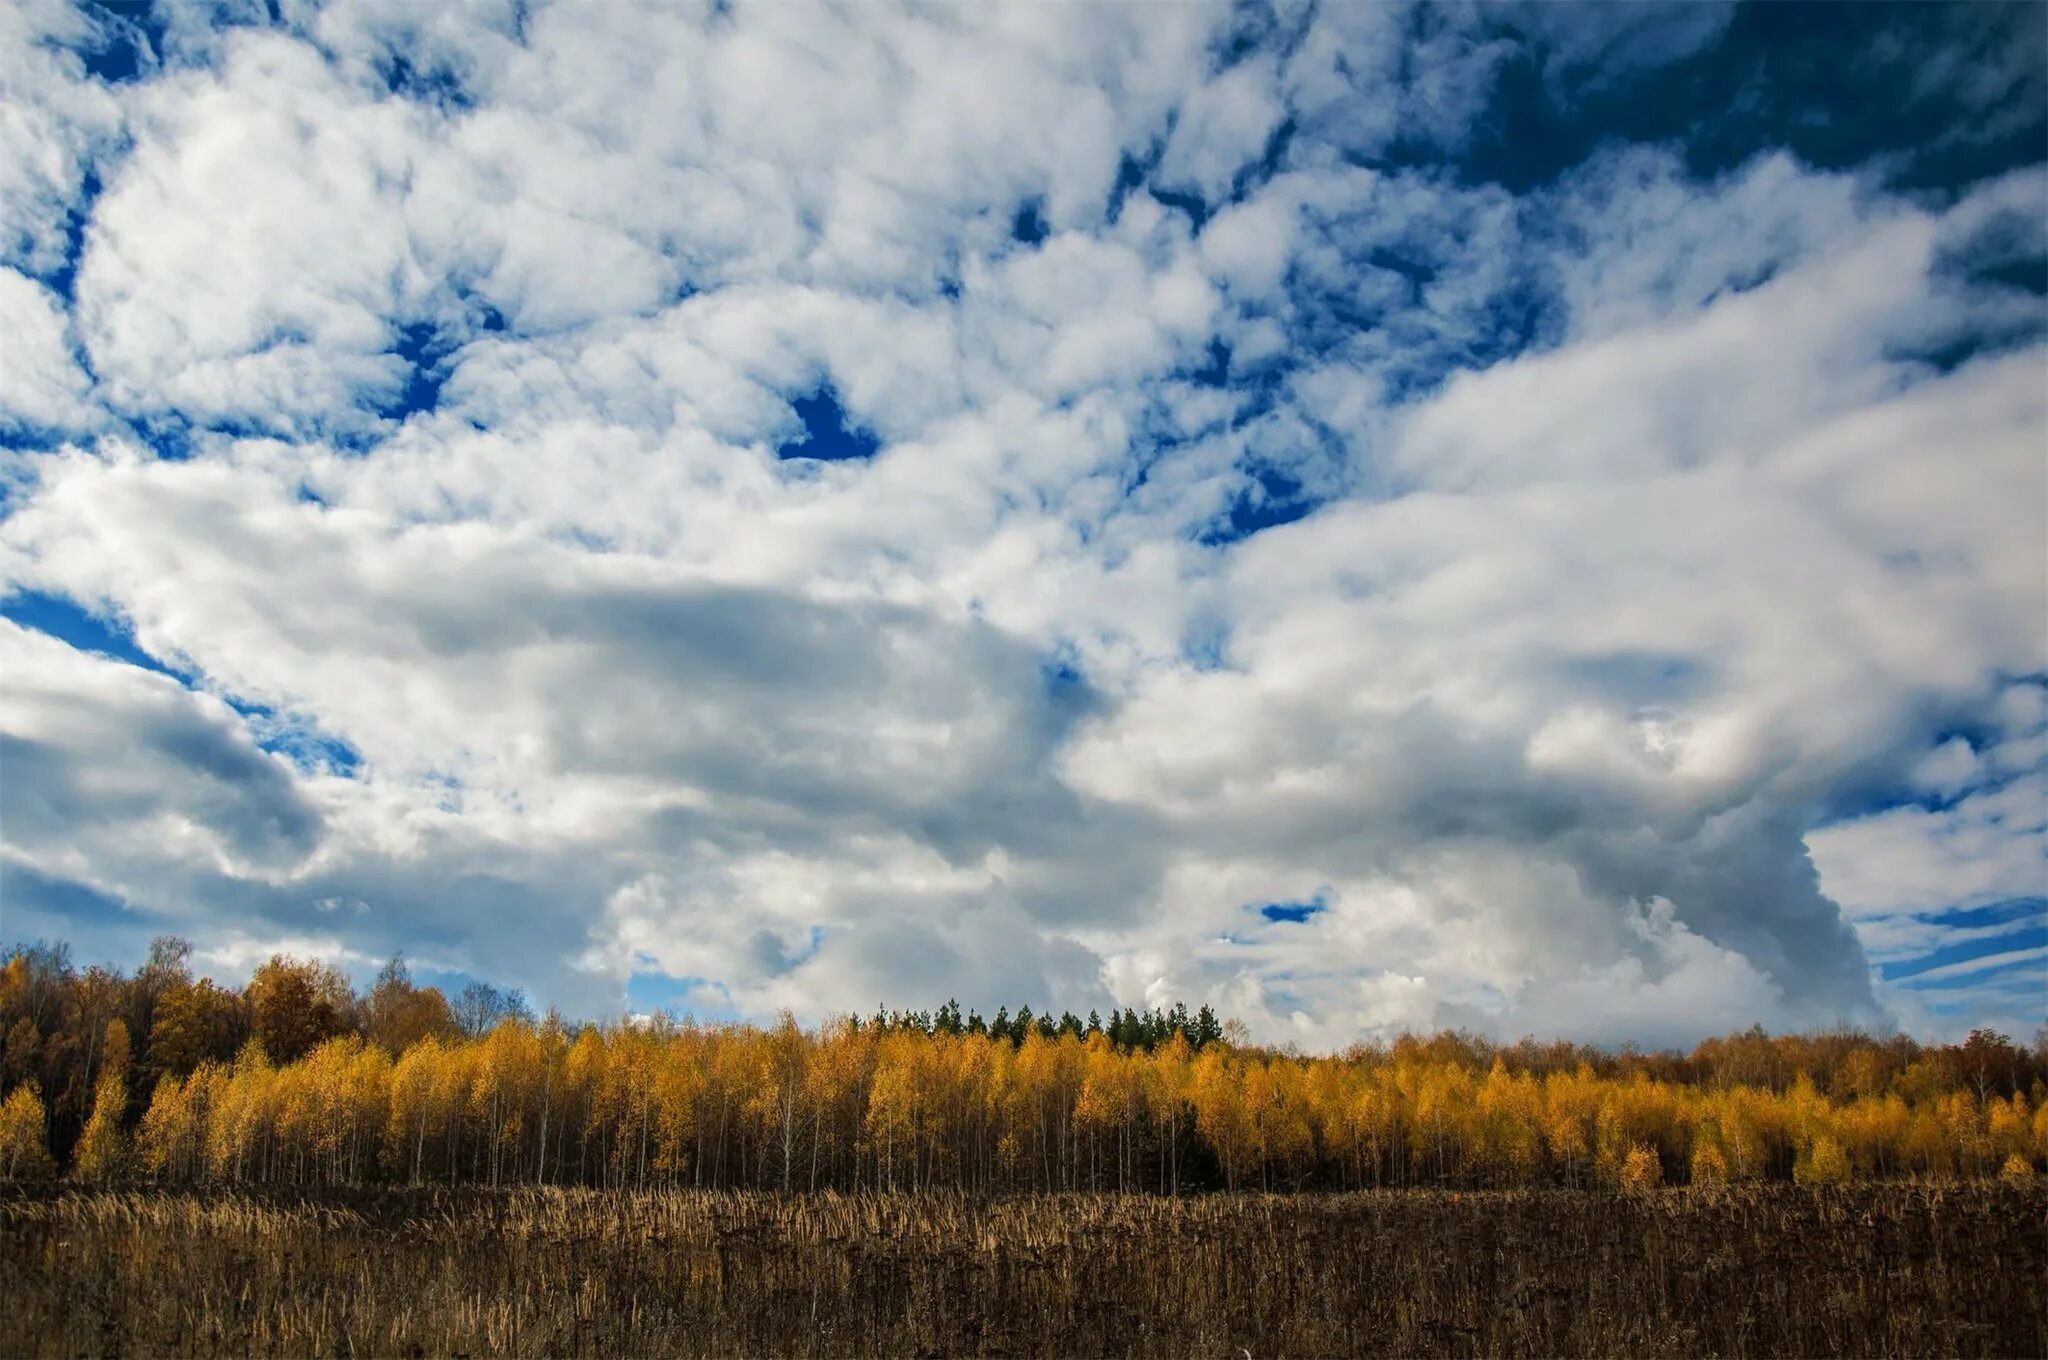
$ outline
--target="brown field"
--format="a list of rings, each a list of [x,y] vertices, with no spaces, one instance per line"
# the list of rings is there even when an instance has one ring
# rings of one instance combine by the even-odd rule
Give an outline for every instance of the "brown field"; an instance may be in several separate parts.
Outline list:
[[[1981,1183],[1671,1190],[1635,1195],[1569,1191],[1381,1192],[1334,1196],[792,1196],[727,1192],[367,1191],[302,1194],[0,1190],[0,1335],[9,1354],[117,1354],[1318,1355],[2040,1355],[2048,1352],[2048,1194],[2039,1186]]]

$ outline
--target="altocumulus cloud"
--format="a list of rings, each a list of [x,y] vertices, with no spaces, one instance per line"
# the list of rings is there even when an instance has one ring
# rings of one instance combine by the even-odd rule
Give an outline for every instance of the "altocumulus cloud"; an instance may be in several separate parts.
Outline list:
[[[1403,1025],[1672,1041],[1751,1022],[2033,1027],[2048,993],[2047,178],[2039,7],[1037,6],[534,5],[481,3],[5,9],[0,28],[0,851],[5,930],[120,958],[168,929],[227,971],[280,947],[486,974],[584,1014],[650,1004],[811,1016],[887,1003],[1216,1004],[1266,1038],[1324,1045]]]

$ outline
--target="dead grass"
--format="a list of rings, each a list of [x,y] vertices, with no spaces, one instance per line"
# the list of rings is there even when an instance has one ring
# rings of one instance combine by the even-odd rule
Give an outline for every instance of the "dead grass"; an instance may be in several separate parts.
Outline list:
[[[2038,1186],[1754,1186],[1627,1195],[1561,1191],[1175,1198],[1097,1195],[1009,1198],[564,1191],[399,1191],[293,1195],[0,1189],[0,1331],[7,1353],[379,1355],[1412,1355],[2040,1355],[2048,1352],[2048,1194]]]

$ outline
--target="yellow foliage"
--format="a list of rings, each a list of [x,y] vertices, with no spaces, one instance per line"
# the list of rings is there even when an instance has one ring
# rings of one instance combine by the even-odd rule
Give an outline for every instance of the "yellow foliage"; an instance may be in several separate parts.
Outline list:
[[[1799,1184],[1823,1184],[1847,1182],[1851,1177],[1851,1167],[1849,1159],[1841,1143],[1831,1136],[1823,1134],[1815,1138],[1810,1148],[1795,1162],[1794,1177]]]
[[[12,1179],[47,1175],[54,1169],[48,1150],[46,1136],[46,1110],[35,1082],[29,1081],[18,1085],[0,1105],[0,1174]]]
[[[200,1124],[193,1106],[195,1093],[167,1071],[159,1080],[150,1105],[138,1130],[137,1151],[144,1170],[153,1177],[182,1177],[191,1175],[198,1166]]]
[[[1586,1185],[1649,1189],[1672,1173],[1702,1186],[1792,1174],[1804,1184],[1900,1176],[1990,1176],[2048,1158],[2048,1118],[2027,1096],[1934,1088],[1917,1097],[1883,1084],[1888,1059],[1845,1065],[1818,1083],[1749,1036],[1713,1053],[1722,1070],[1770,1073],[1775,1089],[1644,1066],[1519,1067],[1536,1049],[1496,1050],[1454,1035],[1314,1057],[1172,1036],[1149,1051],[1118,1046],[1103,1032],[1033,1031],[1019,1043],[975,1032],[835,1023],[809,1032],[786,1015],[772,1028],[656,1021],[577,1029],[512,1017],[469,1039],[436,1026],[399,1053],[356,1033],[316,1040],[297,1060],[277,1065],[255,1041],[228,1067],[203,1058],[180,1080],[181,1063],[221,1041],[185,1042],[183,1000],[167,1000],[153,1029],[148,1070],[161,1077],[135,1130],[133,1164],[158,1179],[351,1185],[379,1178],[405,1182],[800,1188],[1181,1189],[1191,1175],[1233,1188]],[[99,1080],[73,1169],[82,1179],[109,1180],[129,1167],[126,1038],[116,1021],[104,1028]],[[0,1173],[25,1175],[44,1162],[45,1111],[26,1076],[13,1080],[0,1121]],[[165,993],[186,1000],[206,992],[202,983]],[[275,988],[307,978],[272,970]],[[385,999],[417,1000],[391,982]]]
[[[1702,1139],[1696,1144],[1690,1164],[1690,1179],[1694,1185],[1716,1185],[1725,1184],[1729,1178],[1727,1159],[1717,1144],[1708,1139]]]
[[[1662,1168],[1657,1153],[1645,1143],[1635,1143],[1628,1148],[1621,1162],[1619,1181],[1623,1191],[1638,1192],[1654,1189],[1662,1183]]]
[[[111,1181],[125,1173],[127,1159],[127,1143],[119,1123],[126,1100],[125,1088],[120,1074],[111,1069],[99,1080],[91,1113],[75,1152],[73,1170],[79,1179],[96,1182]]]

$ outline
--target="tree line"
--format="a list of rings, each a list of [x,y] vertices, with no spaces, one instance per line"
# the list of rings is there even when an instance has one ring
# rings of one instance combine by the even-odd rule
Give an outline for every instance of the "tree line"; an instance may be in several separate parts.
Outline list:
[[[0,1175],[304,1185],[417,1184],[1012,1190],[1354,1189],[1378,1186],[1632,1186],[1743,1181],[2032,1176],[2048,1165],[2048,1041],[2024,1049],[1985,1029],[1952,1046],[1846,1031],[1770,1037],[1759,1029],[1703,1042],[1687,1054],[1525,1041],[1505,1046],[1462,1032],[1403,1037],[1320,1057],[1254,1046],[1205,1007],[1053,1018],[1024,1008],[988,1021],[955,1005],[800,1025],[701,1024],[671,1016],[584,1025],[534,1014],[521,995],[473,983],[452,1001],[393,960],[361,994],[332,966],[274,956],[240,990],[191,976],[189,945],[166,937],[131,977],[111,968],[75,969],[61,944],[15,948],[0,973]]]

